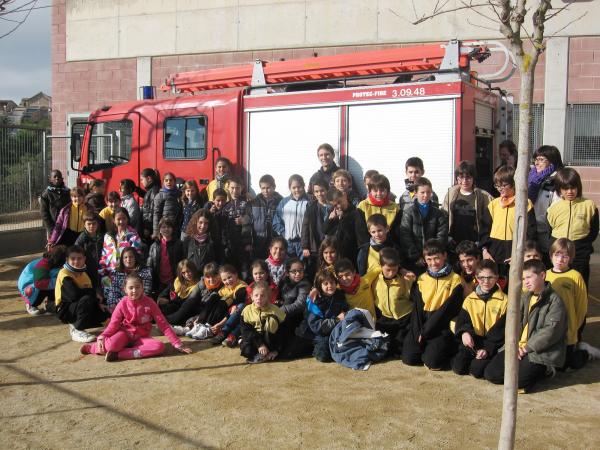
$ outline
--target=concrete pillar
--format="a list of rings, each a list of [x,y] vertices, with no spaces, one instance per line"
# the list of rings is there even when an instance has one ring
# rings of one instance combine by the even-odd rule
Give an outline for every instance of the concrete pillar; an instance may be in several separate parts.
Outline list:
[[[554,37],[547,40],[545,71],[544,104],[544,116],[543,143],[546,145],[553,145],[557,147],[564,156],[565,135],[566,127],[567,95],[568,80],[569,46],[569,37]]]
[[[142,93],[140,87],[143,86],[150,86],[152,83],[152,57],[138,57],[137,60],[137,99],[140,100],[142,99]]]

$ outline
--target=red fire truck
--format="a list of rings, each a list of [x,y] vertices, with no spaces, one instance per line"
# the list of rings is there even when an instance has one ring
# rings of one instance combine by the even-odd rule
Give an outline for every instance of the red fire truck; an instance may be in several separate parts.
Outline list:
[[[280,190],[285,194],[289,175],[299,173],[307,180],[319,167],[315,149],[325,141],[334,147],[338,164],[351,172],[358,182],[366,170],[376,169],[388,176],[393,192],[400,193],[404,190],[404,163],[408,157],[417,156],[423,158],[427,176],[440,196],[452,184],[454,167],[461,160],[477,161],[482,184],[489,184],[497,141],[509,137],[509,103],[503,92],[477,77],[471,66],[472,61],[482,61],[490,55],[491,45],[450,41],[449,43],[275,62],[258,61],[250,65],[173,74],[161,88],[175,94],[172,98],[129,102],[104,106],[91,114],[83,138],[72,139],[71,167],[79,172],[79,183],[85,183],[95,178],[106,179],[108,190],[118,190],[119,180],[126,178],[137,180],[142,169],[148,167],[158,169],[159,173],[172,172],[182,180],[193,179],[205,186],[214,176],[214,161],[221,156],[229,158],[235,166],[235,171],[244,176],[251,191],[258,192],[258,180],[264,173],[273,175]]]

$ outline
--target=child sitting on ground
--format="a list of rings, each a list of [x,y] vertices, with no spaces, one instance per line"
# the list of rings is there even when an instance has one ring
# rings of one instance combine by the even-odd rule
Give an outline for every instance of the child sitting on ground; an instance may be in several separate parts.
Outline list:
[[[286,263],[286,267],[287,277],[281,282],[279,291],[279,300],[277,304],[286,315],[286,319],[280,327],[283,342],[288,342],[293,336],[295,330],[302,320],[306,305],[306,299],[311,289],[311,284],[305,276],[305,270],[302,261],[296,258],[289,258]]]
[[[196,267],[190,260],[184,259],[176,265],[176,278],[160,292],[157,299],[157,303],[163,314],[168,315],[172,314],[179,310],[187,299],[193,295],[199,288],[200,277]]]
[[[95,340],[95,336],[85,331],[85,329],[100,326],[108,315],[101,306],[101,295],[98,296],[86,271],[85,252],[80,246],[72,246],[67,249],[65,266],[58,273],[55,286],[55,301],[59,319],[64,323],[68,324],[72,340],[78,342],[91,342]]]
[[[465,375],[469,373],[476,378],[482,378],[486,367],[504,343],[504,333],[508,296],[497,286],[498,270],[496,263],[492,261],[486,260],[476,267],[477,287],[465,299],[460,312],[456,321],[456,337],[460,342],[458,350],[452,361],[452,370],[459,375]]]
[[[266,281],[262,280],[253,282],[251,297],[252,303],[245,307],[241,315],[241,331],[242,341],[240,346],[241,350],[241,355],[247,358],[247,363],[257,363],[274,360],[278,355],[281,343],[278,334],[279,326],[284,320],[286,316],[284,312],[275,305],[270,302],[272,295],[271,289],[269,285]]]
[[[158,327],[178,351],[188,354],[193,352],[190,348],[184,346],[169,325],[155,302],[144,294],[142,281],[136,273],[128,274],[125,284],[125,291],[127,295],[120,301],[112,315],[110,323],[98,338],[96,343],[83,345],[80,350],[82,354],[92,354],[105,355],[105,360],[109,362],[120,360],[144,358],[159,355],[164,352],[165,346],[162,342],[150,337],[153,319]]]
[[[590,357],[598,354],[598,350],[586,343],[581,342],[582,331],[585,326],[588,306],[588,297],[587,288],[581,274],[577,271],[571,268],[571,263],[575,257],[575,246],[573,242],[565,238],[559,238],[551,245],[549,253],[553,268],[546,272],[546,279],[564,302],[567,312],[568,323],[566,357],[565,368],[579,369],[584,366]]]
[[[452,354],[454,340],[449,327],[450,321],[459,313],[464,297],[460,276],[453,272],[451,266],[447,261],[447,254],[444,245],[436,240],[428,240],[424,246],[423,254],[427,267],[427,271],[421,275],[411,289],[411,299],[415,306],[411,321],[411,328],[404,341],[403,346],[402,361],[408,365],[419,365],[424,364],[431,370],[440,370],[447,365]]]
[[[567,312],[563,301],[545,279],[546,275],[545,267],[542,261],[532,260],[523,263],[523,283],[526,290],[521,296],[520,309],[521,320],[518,347],[519,366],[518,371],[518,387],[521,393],[525,393],[533,387],[535,383],[548,375],[553,375],[558,368],[564,367],[566,352],[566,336],[568,328],[568,321]],[[484,375],[487,380],[495,384],[500,384],[504,382],[505,357],[504,350],[501,350],[486,367]]]
[[[228,310],[228,315],[211,327],[211,332],[214,337],[210,340],[215,346],[220,344],[230,346],[231,348],[237,346],[237,337],[231,333],[233,327],[225,326],[230,316],[241,311],[247,300],[247,284],[241,280],[235,267],[229,264],[225,264],[219,268],[219,273],[223,286],[218,292],[222,301],[226,303]],[[226,339],[229,339],[227,343],[224,343]]]
[[[344,318],[348,308],[343,292],[336,287],[337,281],[332,273],[327,270],[322,270],[315,276],[315,286],[318,293],[313,301],[307,297],[304,318],[296,330],[294,337],[282,353],[282,359],[294,359],[312,354],[319,362],[328,362],[332,361],[329,346],[329,337],[334,327]]]
[[[400,255],[396,249],[389,247],[385,247],[379,253],[380,272],[373,283],[373,289],[377,314],[376,321],[376,329],[388,334],[390,338],[390,344],[388,350],[388,356],[401,356],[403,342],[410,327],[410,316],[414,306],[410,298],[410,292],[414,279],[414,275],[405,277],[400,274]]]
[[[357,308],[361,308],[369,311],[372,318],[376,318],[374,294],[372,288],[372,284],[374,280],[379,274],[379,270],[371,272],[362,277],[357,273],[351,261],[344,258],[335,263],[335,272],[340,288],[345,294],[346,301],[350,309]]]

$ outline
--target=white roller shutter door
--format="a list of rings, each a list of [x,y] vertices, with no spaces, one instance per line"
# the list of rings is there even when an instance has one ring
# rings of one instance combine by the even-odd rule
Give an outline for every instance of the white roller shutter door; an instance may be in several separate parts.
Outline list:
[[[438,194],[440,203],[453,181],[455,146],[455,100],[451,99],[350,106],[348,114],[348,168],[356,180],[362,180],[364,172],[370,169],[375,169],[389,178],[392,192],[398,196],[405,192],[405,162],[409,157],[418,156],[423,160],[425,168],[425,176],[432,182],[434,191]]]
[[[249,146],[247,154],[247,164],[250,180],[249,184],[255,193],[260,192],[258,183],[261,176],[265,174],[271,174],[275,179],[278,191],[284,196],[289,195],[288,184],[289,176],[295,173],[302,175],[307,185],[312,174],[319,169],[320,165],[317,156],[317,147],[323,143],[330,143],[339,156],[340,129],[340,107],[328,107],[326,108],[314,108],[268,111],[254,111],[249,113]]]

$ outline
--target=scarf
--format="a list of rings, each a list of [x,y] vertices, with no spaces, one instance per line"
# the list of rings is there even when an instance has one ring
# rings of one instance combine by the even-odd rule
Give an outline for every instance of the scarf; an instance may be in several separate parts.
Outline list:
[[[478,297],[486,302],[489,298],[493,297],[492,296],[498,288],[498,286],[494,285],[492,289],[488,292],[484,293],[481,287],[481,285],[477,285],[475,291]]]
[[[197,283],[192,283],[191,285],[187,286],[182,283],[178,277],[176,277],[173,283],[173,290],[178,297],[182,299],[186,299],[197,285]]]
[[[426,217],[429,211],[430,205],[430,203],[422,204],[417,201],[416,203],[417,203],[419,210],[420,213],[423,218]]]
[[[65,262],[63,266],[66,269],[72,272],[77,273],[82,273],[86,272],[87,268],[84,264],[84,267],[82,268],[76,268]]]
[[[379,243],[377,243],[371,236],[369,244],[371,248],[378,252],[385,247],[385,242]]]
[[[348,286],[344,286],[340,284],[340,288],[347,294],[354,295],[357,291],[360,284],[361,279],[358,273],[356,273],[354,278],[350,285]]]
[[[166,187],[162,187],[161,190],[161,192],[167,193],[167,194],[175,196],[179,196],[180,194],[180,192],[178,188],[167,189]]]
[[[222,283],[221,283],[220,279],[217,283],[213,284],[209,284],[207,279],[205,278],[203,278],[204,285],[207,289],[211,291],[216,289],[220,287]]]
[[[201,244],[207,241],[208,237],[208,233],[205,233],[201,235],[199,234],[194,234],[193,237],[197,242]]]
[[[283,264],[284,262],[284,260],[275,260],[270,254],[267,259],[269,264],[273,266],[279,266]]]
[[[475,279],[475,275],[473,274],[466,274],[463,270],[462,275],[462,276],[465,281],[465,282],[470,283]]]
[[[386,206],[389,202],[389,193],[385,196],[383,200],[379,200],[375,199],[369,192],[368,198],[370,203],[375,206],[380,207]]]
[[[554,173],[555,169],[554,165],[550,164],[548,168],[538,173],[534,165],[531,169],[528,176],[528,197],[531,201],[535,203],[539,194],[539,192],[545,180]]]
[[[428,268],[427,267],[427,272],[431,277],[435,279],[442,278],[448,275],[452,272],[452,267],[450,264],[446,263],[444,267],[439,271],[438,272],[434,272]]]
[[[498,197],[500,198],[500,204],[502,208],[506,208],[514,204],[515,198],[515,196],[513,196],[506,198],[502,197]]]
[[[284,265],[285,260],[274,260],[270,254],[266,261],[269,268],[271,279],[275,284],[279,284],[279,283],[285,276],[287,272],[285,264]]]
[[[222,175],[216,175],[215,178],[217,186],[217,188],[224,188],[225,185],[228,180],[228,174],[224,174]]]

